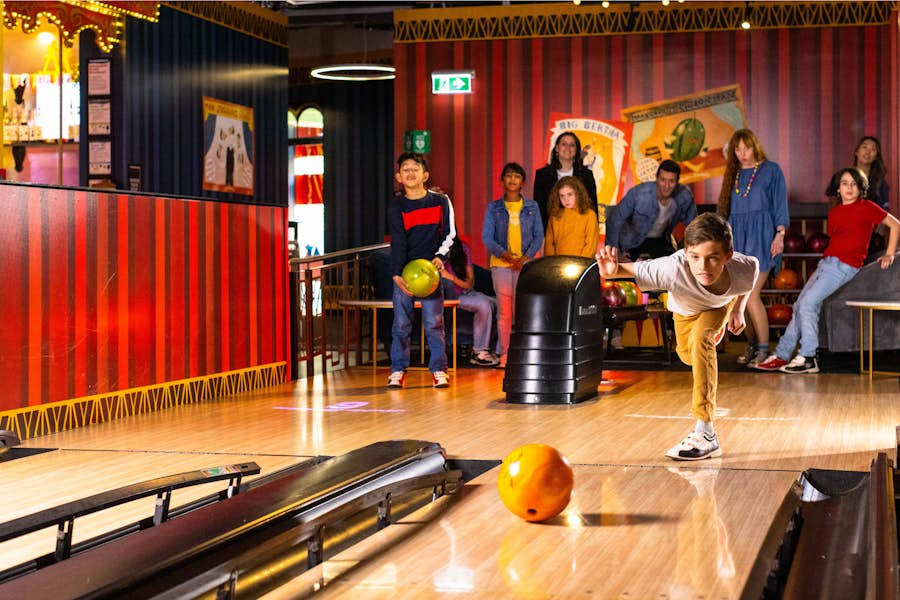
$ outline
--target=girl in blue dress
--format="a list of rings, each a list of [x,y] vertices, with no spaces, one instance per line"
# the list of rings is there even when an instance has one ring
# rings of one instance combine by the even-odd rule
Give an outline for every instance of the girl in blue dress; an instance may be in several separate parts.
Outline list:
[[[734,250],[743,254],[756,257],[759,262],[759,273],[747,304],[747,350],[737,361],[750,367],[767,358],[769,345],[769,325],[766,309],[761,298],[761,291],[771,272],[776,275],[780,267],[785,233],[789,223],[786,185],[782,171],[776,163],[768,159],[757,137],[749,129],[741,129],[734,132],[726,149],[727,161],[718,203],[718,212],[727,219],[733,230]]]

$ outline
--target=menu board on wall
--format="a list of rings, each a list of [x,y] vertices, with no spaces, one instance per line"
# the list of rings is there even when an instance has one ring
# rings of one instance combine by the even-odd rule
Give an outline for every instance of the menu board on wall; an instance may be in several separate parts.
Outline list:
[[[110,135],[111,129],[111,117],[110,102],[107,98],[106,100],[88,100],[88,134],[106,136]]]
[[[110,95],[111,86],[110,83],[110,59],[90,59],[88,62],[88,96],[106,96]]]
[[[88,185],[115,186],[112,175],[112,153],[111,76],[111,60],[108,58],[88,59],[87,77],[88,105]]]
[[[111,141],[89,141],[89,175],[111,175]]]

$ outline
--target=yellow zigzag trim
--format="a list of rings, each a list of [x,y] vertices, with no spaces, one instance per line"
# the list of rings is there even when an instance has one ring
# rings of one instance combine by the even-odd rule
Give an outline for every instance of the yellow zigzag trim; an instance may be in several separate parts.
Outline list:
[[[281,362],[204,376],[78,398],[36,406],[0,412],[0,429],[14,432],[23,440],[88,425],[226,396],[283,383],[285,379],[286,363]]]

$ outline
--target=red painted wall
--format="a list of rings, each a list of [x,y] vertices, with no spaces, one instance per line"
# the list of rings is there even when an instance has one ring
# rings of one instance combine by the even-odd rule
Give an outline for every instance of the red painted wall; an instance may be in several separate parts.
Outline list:
[[[770,158],[783,166],[791,202],[820,202],[831,173],[852,161],[852,152],[859,137],[871,133],[881,138],[887,160],[894,212],[898,206],[897,157],[888,155],[898,143],[893,74],[897,69],[896,22],[886,26],[637,35],[404,44],[395,44],[395,140],[401,141],[403,130],[430,129],[432,182],[442,187],[453,198],[460,230],[473,238],[476,261],[483,262],[485,254],[479,239],[485,204],[500,195],[499,174],[505,161],[521,162],[529,174],[525,193],[529,194],[533,171],[544,164],[550,113],[563,113],[618,120],[622,108],[737,83],[742,89],[748,126],[756,132]],[[474,93],[469,96],[446,96],[430,94],[430,72],[451,69],[475,69]],[[721,177],[692,187],[698,203],[716,203]]]
[[[286,208],[0,184],[0,252],[4,257],[0,264],[0,379],[4,382],[0,411],[216,373],[287,360],[287,319]]]

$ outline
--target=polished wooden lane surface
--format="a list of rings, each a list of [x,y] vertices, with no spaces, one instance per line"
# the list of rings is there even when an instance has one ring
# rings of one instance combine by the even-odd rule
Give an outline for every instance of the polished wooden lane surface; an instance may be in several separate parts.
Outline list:
[[[505,510],[496,495],[496,468],[468,484],[459,499],[443,500],[408,517],[301,576],[264,598],[275,600],[306,597],[315,592],[325,598],[428,598],[440,595],[491,598],[739,598],[767,529],[759,525],[770,522],[784,494],[796,477],[786,472],[699,469],[580,466],[575,468],[576,486],[572,501],[562,515],[542,524],[526,523]]]
[[[502,391],[502,371],[490,369],[463,369],[454,377],[451,389],[433,390],[428,372],[409,372],[405,390],[385,390],[386,372],[355,368],[215,402],[197,404],[30,440],[24,445],[87,449],[294,455],[335,455],[383,439],[426,439],[441,443],[451,456],[466,458],[501,458],[518,445],[539,442],[555,445],[576,464],[673,465],[663,452],[689,432],[690,373],[684,372],[606,372],[615,383],[598,399],[575,405],[550,406],[506,405]],[[778,373],[721,373],[717,426],[725,456],[705,464],[729,468],[787,469],[798,472],[808,467],[866,470],[876,451],[893,449],[894,425],[900,424],[897,380],[882,379],[871,382],[859,375],[790,375]]]
[[[165,474],[253,459],[267,472],[312,455],[338,455],[378,440],[409,438],[436,441],[445,447],[449,456],[468,459],[500,459],[520,444],[542,442],[555,446],[576,465],[576,497],[569,510],[576,526],[528,525],[506,513],[495,494],[496,469],[482,476],[448,507],[424,535],[411,535],[383,566],[376,559],[347,575],[347,586],[377,598],[383,593],[366,585],[381,567],[399,573],[392,587],[410,596],[423,593],[423,577],[433,581],[448,564],[445,545],[453,529],[457,555],[463,552],[475,583],[473,594],[495,597],[513,594],[502,543],[508,536],[544,539],[520,554],[525,562],[514,570],[550,579],[553,573],[576,571],[597,571],[618,584],[597,589],[595,597],[607,597],[605,590],[641,598],[650,590],[701,590],[716,597],[732,597],[741,586],[776,505],[802,470],[810,467],[867,471],[878,450],[894,455],[894,428],[900,421],[897,380],[850,375],[791,375],[759,372],[721,373],[717,427],[725,456],[699,463],[674,463],[663,454],[689,431],[690,374],[686,372],[606,372],[612,382],[598,399],[572,406],[507,405],[503,400],[501,370],[461,369],[452,377],[453,387],[435,391],[426,372],[410,372],[405,390],[385,390],[387,371],[360,367],[213,402],[180,407],[26,441],[23,445],[63,450],[0,464],[0,495],[21,498],[19,503],[3,502],[2,521],[84,495]],[[695,572],[696,540],[708,538],[727,550],[722,569],[735,573],[721,582],[719,558]],[[406,564],[440,547],[444,563]],[[588,575],[572,578],[572,595],[588,594]],[[76,521],[76,540],[101,530]],[[547,547],[559,543],[569,544],[559,559]],[[537,583],[534,598],[557,593]],[[326,564],[317,576],[324,582],[336,563]],[[21,561],[0,553],[0,568]],[[613,574],[605,565],[612,557],[623,566]],[[110,514],[106,522],[136,520]],[[399,536],[406,526],[386,529]]]

